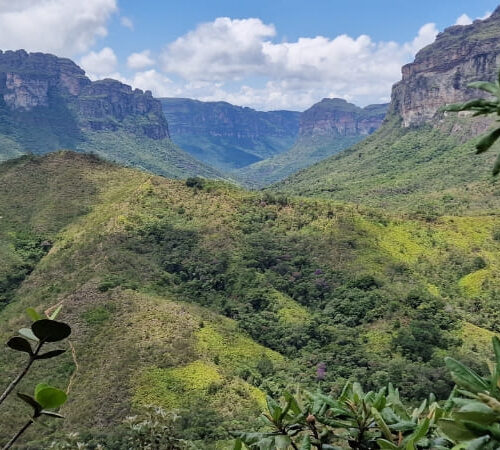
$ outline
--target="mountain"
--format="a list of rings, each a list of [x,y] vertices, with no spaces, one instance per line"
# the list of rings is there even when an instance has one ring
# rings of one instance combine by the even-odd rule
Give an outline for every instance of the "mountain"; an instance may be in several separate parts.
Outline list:
[[[299,112],[291,111],[273,111],[267,112],[257,111],[251,108],[232,105],[226,102],[203,102],[195,100],[182,98],[161,98],[163,109],[168,121],[172,140],[178,145],[200,160],[217,168],[227,171],[240,168],[283,152],[292,146],[296,139],[299,127]]]
[[[46,382],[69,391],[69,401],[61,410],[65,420],[48,422],[42,433],[34,426],[24,435],[21,448],[47,448],[67,432],[79,432],[78,441],[110,448],[126,448],[123,420],[133,414],[143,418],[148,404],[178,411],[183,438],[197,441],[201,448],[215,448],[214,441],[229,439],[228,430],[251,427],[248,421],[263,406],[264,396],[290,386],[317,389],[316,368],[321,362],[327,369],[322,386],[338,391],[346,379],[357,379],[371,390],[392,380],[406,399],[420,400],[431,391],[442,399],[452,388],[442,359],[447,354],[478,365],[493,333],[499,333],[500,233],[498,218],[492,215],[444,216],[430,220],[329,201],[249,192],[219,181],[204,181],[196,184],[164,178],[106,162],[93,155],[60,151],[42,156],[30,155],[0,163],[0,342],[29,323],[24,310],[30,305],[40,312],[62,303],[61,319],[72,325],[71,350],[54,360],[37,361],[18,389],[29,393],[36,382]],[[0,408],[0,438],[2,442],[25,422],[26,407],[13,396]],[[0,354],[0,385],[5,387],[26,363],[20,354],[5,348]]]
[[[235,172],[236,177],[245,181],[249,186],[262,187],[271,184],[284,178],[297,171],[335,154],[365,138],[379,128],[386,114],[388,105],[370,105],[362,109],[340,98],[329,99],[325,98],[301,114],[298,140],[289,150],[278,155],[243,168]]]
[[[20,50],[0,52],[0,161],[29,152],[40,154],[64,148],[87,152],[94,152],[115,161],[170,176],[177,177],[200,175],[208,177],[221,177],[218,172],[202,164],[175,146],[170,140],[167,122],[162,112],[161,103],[152,97],[151,92],[138,90],[114,80],[109,79],[92,82],[72,60],[41,53],[30,53]]]
[[[387,120],[379,130],[362,142],[339,154],[291,177],[276,185],[275,189],[289,193],[316,196],[396,209],[418,213],[422,211],[459,214],[463,211],[476,210],[498,211],[500,203],[498,180],[490,176],[495,152],[476,156],[474,147],[479,135],[491,126],[491,119],[474,119],[460,115],[442,113],[438,109],[445,104],[468,100],[481,95],[481,91],[467,88],[468,83],[479,80],[492,80],[496,79],[500,54],[500,7],[487,19],[474,21],[472,25],[450,27],[438,35],[435,42],[418,52],[414,62],[403,67],[403,78],[393,88]]]

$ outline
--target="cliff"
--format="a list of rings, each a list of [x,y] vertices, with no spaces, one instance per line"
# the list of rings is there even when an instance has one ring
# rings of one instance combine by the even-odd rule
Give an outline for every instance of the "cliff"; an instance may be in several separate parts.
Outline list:
[[[434,119],[440,108],[446,104],[466,101],[478,96],[478,90],[467,88],[468,83],[480,80],[493,81],[496,77],[500,62],[500,7],[486,20],[476,20],[473,24],[465,26],[456,25],[448,28],[438,35],[435,41],[418,52],[413,62],[402,67],[402,80],[393,87],[391,103],[391,111],[401,116],[405,127],[427,123]]]
[[[299,137],[311,137],[328,136],[332,137],[351,136],[365,136],[371,134],[382,124],[387,110],[387,105],[370,105],[364,108],[361,108],[342,99],[336,98],[331,99],[326,98],[321,101],[302,113],[300,120]]]
[[[291,111],[273,111],[267,112],[259,111],[246,107],[237,106],[224,102],[204,102],[196,100],[181,98],[162,98],[161,102],[168,121],[172,140],[199,159],[222,169],[228,170],[242,167],[280,153],[291,147],[296,139],[299,127],[299,112]]]
[[[42,154],[61,149],[70,149],[82,152],[92,152],[113,161],[174,178],[199,175],[211,178],[221,178],[220,173],[196,160],[173,144],[169,137],[167,122],[160,101],[153,98],[151,92],[134,89],[116,80],[108,79],[91,82],[84,71],[71,60],[41,53],[30,53],[20,50],[0,52],[0,161],[16,157],[26,153]]]
[[[168,136],[167,122],[163,115],[160,102],[154,99],[149,91],[144,92],[126,85],[118,81],[109,79],[93,82],[85,76],[85,72],[69,59],[59,58],[53,55],[40,53],[28,53],[23,50],[0,52],[0,102],[5,114],[11,115],[15,112],[20,121],[24,113],[42,116],[53,113],[55,109],[61,106],[67,108],[81,130],[101,131],[106,130],[115,131],[122,128],[137,135],[143,135],[153,139],[162,139]]]

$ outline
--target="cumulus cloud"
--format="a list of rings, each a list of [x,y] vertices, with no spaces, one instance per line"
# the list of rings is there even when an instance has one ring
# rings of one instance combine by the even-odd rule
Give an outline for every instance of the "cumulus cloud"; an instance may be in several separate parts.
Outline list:
[[[106,36],[107,32],[106,24],[108,20],[117,10],[117,0],[89,0],[78,2],[71,0],[0,0],[0,49],[16,49],[23,48],[29,51],[36,51],[51,52],[59,55],[70,56],[88,51],[98,38]]]
[[[266,25],[259,19],[254,18],[244,19],[231,19],[227,17],[220,17],[209,23],[201,24],[194,30],[180,37],[168,46],[162,56],[163,69],[167,72],[176,73],[187,79],[210,79],[225,80],[229,78],[238,79],[250,72],[254,73],[260,71],[266,63],[266,57],[263,53],[262,48],[265,39],[275,36],[276,32],[273,25]]]
[[[146,50],[136,53],[132,53],[127,59],[127,66],[132,69],[137,70],[141,70],[154,65],[155,63],[154,59],[151,56],[150,50]]]
[[[129,29],[133,31],[134,29],[134,25],[132,19],[131,19],[128,17],[122,16],[120,19],[120,24],[124,27]]]
[[[81,58],[80,63],[81,67],[86,71],[88,76],[92,79],[96,79],[116,76],[116,72],[115,72],[118,62],[117,58],[113,50],[108,47],[104,47],[100,52],[91,52]]]
[[[465,13],[458,17],[455,23],[455,25],[467,25],[472,24],[472,19]]]
[[[232,102],[266,109],[279,107],[304,109],[325,96],[338,96],[364,104],[388,100],[392,84],[400,78],[401,66],[411,60],[417,51],[433,41],[437,33],[435,24],[430,23],[423,26],[412,41],[401,44],[394,42],[376,42],[366,35],[355,37],[343,35],[332,38],[321,36],[300,38],[292,42],[272,42],[277,33],[273,25],[264,23],[258,18],[234,19],[223,17],[209,23],[205,23],[166,46],[161,57],[162,67],[165,73],[177,76],[186,81],[182,89],[183,94],[206,100],[223,99]],[[264,86],[256,87],[251,81],[256,78],[268,80]],[[236,79],[241,86],[235,90],[229,87]],[[205,83],[202,89],[193,88],[194,82]]]
[[[172,97],[181,96],[182,92],[182,88],[173,84],[173,82],[166,76],[153,69],[144,71],[136,72],[132,79],[121,79],[122,82],[144,90],[151,90],[154,96],[159,97]]]
[[[468,15],[464,13],[456,19],[455,25],[469,25],[473,23],[473,19],[468,16]],[[480,20],[484,20],[490,17],[491,13],[491,11],[487,11],[483,16],[477,17],[475,18]]]

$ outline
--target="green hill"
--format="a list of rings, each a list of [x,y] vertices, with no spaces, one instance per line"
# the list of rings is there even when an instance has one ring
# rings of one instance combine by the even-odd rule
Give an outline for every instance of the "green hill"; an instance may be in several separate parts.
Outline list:
[[[500,223],[498,215],[443,216],[431,221],[393,215],[373,209],[319,199],[293,198],[244,191],[221,182],[207,181],[196,187],[104,162],[93,156],[59,151],[42,157],[27,156],[0,164],[0,250],[1,340],[26,324],[24,309],[30,305],[41,311],[62,302],[61,318],[73,326],[74,357],[69,351],[57,364],[51,360],[39,362],[20,390],[30,390],[36,379],[66,388],[71,378],[70,399],[61,411],[67,418],[45,430],[46,434],[76,431],[104,440],[124,418],[150,404],[181,411],[184,436],[209,449],[215,440],[228,439],[228,429],[248,428],[265,395],[292,385],[315,387],[316,365],[326,363],[326,381],[334,391],[348,378],[357,378],[370,388],[391,381],[400,386],[404,396],[415,401],[433,391],[442,398],[450,389],[442,356],[449,353],[479,367],[480,353],[489,335],[500,332],[497,303],[500,286]],[[24,407],[12,397],[0,412],[2,441],[23,418]],[[5,385],[17,372],[23,360],[7,349],[0,354],[0,385]],[[34,428],[23,442],[41,438]]]
[[[494,152],[475,156],[475,145],[478,140],[474,135],[474,122],[467,118],[448,118],[439,128],[426,125],[416,128],[403,128],[399,118],[392,116],[379,130],[365,140],[343,152],[302,171],[275,185],[272,189],[288,194],[314,196],[357,203],[420,215],[461,214],[470,211],[498,211],[500,207],[499,182],[491,176],[491,169],[495,157]]]

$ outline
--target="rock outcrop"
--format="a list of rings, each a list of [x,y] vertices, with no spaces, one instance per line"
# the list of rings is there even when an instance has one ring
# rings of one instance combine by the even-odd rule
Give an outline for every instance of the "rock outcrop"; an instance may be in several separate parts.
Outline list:
[[[401,116],[405,127],[419,125],[433,120],[443,105],[458,102],[463,102],[477,97],[481,92],[466,87],[470,82],[482,80],[492,81],[496,78],[500,63],[500,7],[498,7],[490,17],[484,20],[476,20],[472,24],[464,26],[456,25],[448,28],[438,35],[435,41],[418,52],[413,62],[402,67],[402,80],[394,85],[392,93],[391,110]]]
[[[167,123],[162,111],[161,103],[152,97],[151,93],[132,88],[118,81],[109,79],[93,82],[85,76],[85,72],[71,60],[41,53],[28,53],[23,50],[0,52],[0,105],[6,115],[14,113],[22,121],[23,113],[27,113],[31,116],[47,116],[59,108],[64,108],[73,115],[80,129],[95,131],[114,131],[122,129],[137,135],[143,135],[153,139],[162,139],[168,137]]]
[[[382,123],[386,114],[388,105],[370,105],[364,108],[361,108],[342,99],[336,98],[331,99],[326,98],[321,101],[302,113],[300,120],[299,137],[334,137],[365,136],[374,132]]]

